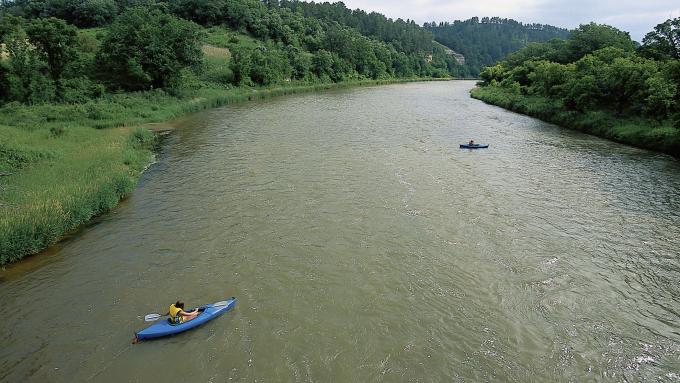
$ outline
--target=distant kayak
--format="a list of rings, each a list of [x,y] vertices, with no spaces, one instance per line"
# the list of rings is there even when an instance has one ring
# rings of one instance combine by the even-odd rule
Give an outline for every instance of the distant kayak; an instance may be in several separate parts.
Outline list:
[[[162,319],[158,322],[136,333],[136,341],[162,337],[186,331],[197,327],[223,314],[233,308],[236,303],[236,298],[232,296],[229,300],[212,304],[207,304],[198,308],[201,313],[193,319],[183,323],[177,324],[173,324],[167,319]]]
[[[487,148],[490,146],[487,144],[471,144],[473,145],[467,144],[460,144],[460,148],[465,149],[478,149]]]

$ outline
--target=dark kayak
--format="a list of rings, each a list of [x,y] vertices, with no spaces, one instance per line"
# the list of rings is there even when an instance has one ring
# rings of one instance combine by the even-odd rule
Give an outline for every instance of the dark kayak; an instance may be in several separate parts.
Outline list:
[[[473,145],[467,144],[460,144],[460,148],[467,149],[476,149],[487,148],[490,146],[487,144],[471,144]]]
[[[236,298],[232,296],[229,300],[212,304],[207,304],[198,308],[201,313],[195,318],[189,321],[179,324],[171,324],[168,319],[161,319],[156,323],[136,333],[136,341],[155,338],[162,337],[186,331],[197,327],[219,316],[233,308],[236,303]]]

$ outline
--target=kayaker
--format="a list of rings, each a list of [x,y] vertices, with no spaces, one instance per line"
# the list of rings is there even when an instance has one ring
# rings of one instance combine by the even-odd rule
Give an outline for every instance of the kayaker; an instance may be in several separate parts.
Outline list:
[[[175,303],[170,305],[168,312],[170,317],[170,321],[174,324],[178,324],[186,322],[191,320],[197,317],[199,313],[198,309],[190,312],[184,311],[184,302],[179,300]]]
[[[468,144],[470,146],[474,146],[475,144],[474,145],[474,140],[471,139]]]

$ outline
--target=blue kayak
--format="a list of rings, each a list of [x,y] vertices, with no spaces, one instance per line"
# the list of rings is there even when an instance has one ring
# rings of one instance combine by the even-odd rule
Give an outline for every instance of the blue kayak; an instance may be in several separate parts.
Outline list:
[[[484,145],[485,144],[471,144],[473,145],[467,144],[460,144],[460,148],[463,149],[475,149],[488,148],[489,146],[488,144]]]
[[[223,314],[233,308],[236,304],[237,298],[233,297],[228,300],[223,302],[217,302],[220,304],[207,304],[198,308],[201,312],[198,316],[191,320],[180,324],[171,324],[169,319],[164,319],[136,333],[136,341],[162,337],[186,331],[197,327]]]

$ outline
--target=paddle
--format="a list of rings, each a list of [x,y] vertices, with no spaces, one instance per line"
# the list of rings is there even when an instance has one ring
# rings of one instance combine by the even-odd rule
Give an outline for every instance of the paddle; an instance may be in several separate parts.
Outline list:
[[[145,315],[144,319],[146,322],[150,322],[155,321],[161,318],[162,317],[168,316],[169,314],[162,315],[157,313],[152,313]],[[221,307],[225,306],[230,302],[228,301],[221,301],[213,304],[212,303],[212,307]],[[205,306],[202,306],[198,308],[201,308]]]

